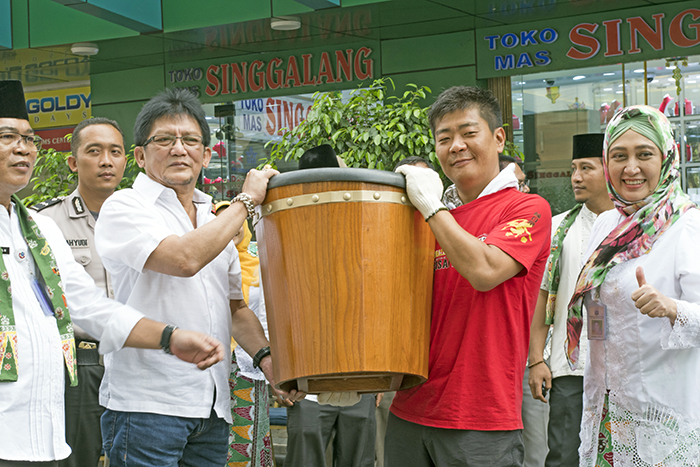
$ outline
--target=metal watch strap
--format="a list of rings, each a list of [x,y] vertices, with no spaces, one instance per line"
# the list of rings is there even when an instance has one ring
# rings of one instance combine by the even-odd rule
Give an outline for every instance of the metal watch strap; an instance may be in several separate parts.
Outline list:
[[[161,336],[160,345],[164,352],[167,354],[173,355],[170,349],[170,343],[172,334],[178,327],[173,325],[167,324],[164,329]]]
[[[234,197],[231,201],[231,205],[232,204],[239,201],[243,203],[248,213],[248,218],[253,218],[255,214],[255,206],[252,197],[246,193],[242,192]]]
[[[258,351],[253,358],[253,364],[254,368],[259,368],[260,363],[262,359],[271,354],[271,351],[269,346],[265,346]]]

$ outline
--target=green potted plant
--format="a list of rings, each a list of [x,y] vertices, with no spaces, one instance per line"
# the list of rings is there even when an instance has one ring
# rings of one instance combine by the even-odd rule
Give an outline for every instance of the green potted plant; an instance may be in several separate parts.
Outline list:
[[[398,161],[409,156],[419,156],[429,160],[439,168],[427,115],[429,109],[420,105],[431,92],[427,87],[408,84],[407,89],[401,96],[387,94],[387,85],[395,86],[391,78],[383,78],[374,81],[369,88],[360,88],[353,91],[347,101],[343,101],[337,92],[314,93],[314,102],[305,121],[292,130],[284,132],[281,141],[267,143],[272,145],[270,157],[262,163],[274,165],[279,160],[298,160],[305,150],[325,143],[330,144],[349,167],[385,170],[392,170]]]

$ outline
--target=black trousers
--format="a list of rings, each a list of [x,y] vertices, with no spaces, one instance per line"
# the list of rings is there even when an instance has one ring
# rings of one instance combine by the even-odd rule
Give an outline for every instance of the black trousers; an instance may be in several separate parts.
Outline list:
[[[545,467],[560,467],[579,466],[578,450],[580,443],[579,433],[581,424],[583,405],[583,376],[561,376],[553,379],[549,398],[550,412],[548,430],[548,441],[549,451],[545,463]]]
[[[38,462],[14,461],[6,461],[0,459],[0,467],[58,467],[58,461]]]
[[[99,355],[97,349],[85,349],[77,348],[78,369],[78,386],[72,387],[66,374],[65,404],[66,440],[72,450],[72,454],[66,459],[59,461],[59,467],[97,467],[102,449],[102,440],[100,424],[100,418],[105,409],[99,405],[98,398],[99,388],[104,372],[104,366],[99,363]]]
[[[287,452],[284,463],[285,467],[323,467],[325,463],[325,452],[334,429],[333,454],[335,467],[374,467],[376,427],[374,395],[363,395],[361,401],[353,406],[337,407],[304,400],[297,402],[293,406],[288,408],[287,429],[288,436],[287,445]]]

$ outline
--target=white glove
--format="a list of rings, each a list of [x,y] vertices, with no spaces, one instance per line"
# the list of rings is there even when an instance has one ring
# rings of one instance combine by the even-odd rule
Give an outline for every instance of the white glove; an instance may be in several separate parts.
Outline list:
[[[443,184],[438,174],[433,169],[417,167],[409,165],[402,165],[396,169],[396,172],[404,175],[406,179],[406,188],[407,194],[411,202],[421,213],[426,221],[440,210],[445,210],[447,209],[441,200],[443,193]]]
[[[356,392],[332,392],[322,393],[318,395],[317,403],[324,405],[328,405],[342,407],[354,405],[361,401],[361,396]]]

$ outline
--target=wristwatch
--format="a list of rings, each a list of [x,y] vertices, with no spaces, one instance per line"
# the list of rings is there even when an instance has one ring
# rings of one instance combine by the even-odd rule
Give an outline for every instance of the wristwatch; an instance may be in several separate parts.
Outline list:
[[[170,348],[170,343],[172,334],[178,327],[173,325],[167,324],[162,332],[160,343],[161,347],[166,354],[172,355]]]
[[[253,358],[253,364],[254,368],[259,368],[260,363],[262,359],[271,354],[271,351],[269,346],[265,346],[258,351]]]

